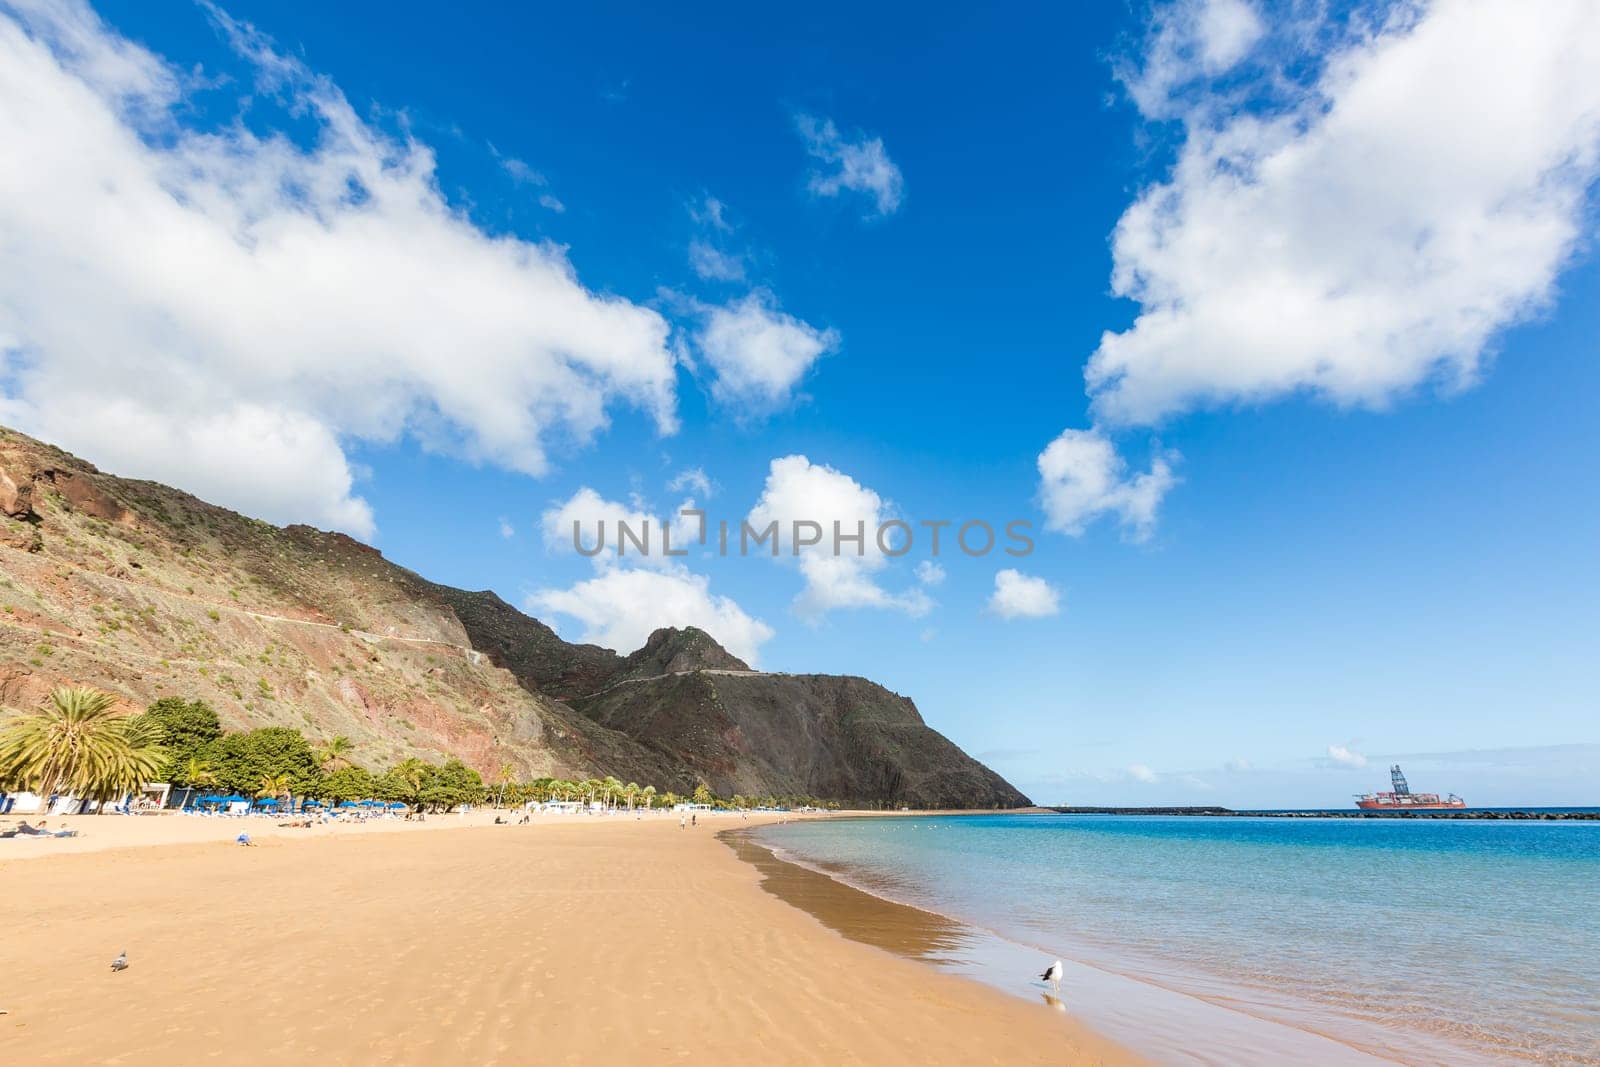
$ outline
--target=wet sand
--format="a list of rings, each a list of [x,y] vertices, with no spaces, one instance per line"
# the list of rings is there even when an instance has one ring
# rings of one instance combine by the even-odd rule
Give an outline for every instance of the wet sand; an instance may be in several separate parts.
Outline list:
[[[1491,1067],[1480,1053],[1416,1035],[1366,1029],[1361,1035],[1339,1036],[1325,1029],[1326,1018],[1303,1013],[1304,1006],[1285,1001],[1277,1017],[1260,1014],[1260,997],[1242,1002],[1227,988],[1181,991],[1157,980],[1065,958],[1063,979],[1058,990],[1032,979],[1048,954],[948,916],[900,902],[858,883],[860,872],[829,866],[818,868],[770,846],[759,833],[737,828],[721,835],[739,857],[762,873],[762,889],[813,916],[840,935],[987,985],[1035,1005],[1042,1003],[1152,1062],[1201,1067],[1278,1067],[1292,1062],[1322,1067],[1380,1067],[1397,1064]]]
[[[0,1060],[17,1063],[169,1063],[175,1061],[310,1063],[591,1063],[620,1057],[726,1063],[994,1063],[1131,1064],[1136,1058],[1061,1015],[844,937],[759,888],[762,875],[715,838],[735,820],[712,818],[685,832],[673,817],[546,817],[527,826],[494,826],[450,816],[419,825],[390,821],[333,829],[281,830],[254,819],[255,849],[230,844],[240,825],[228,820],[86,817],[70,820],[85,836],[61,841],[0,841],[0,898],[5,901],[6,930],[0,942]],[[125,948],[131,967],[113,975],[108,963]]]

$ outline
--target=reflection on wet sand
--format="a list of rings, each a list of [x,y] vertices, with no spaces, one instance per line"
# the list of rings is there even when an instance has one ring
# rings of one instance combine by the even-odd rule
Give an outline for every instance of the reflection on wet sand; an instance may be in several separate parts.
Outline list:
[[[721,835],[741,859],[755,867],[763,876],[763,888],[780,899],[807,912],[846,938],[889,950],[908,957],[946,965],[967,962],[975,946],[975,939],[968,927],[940,915],[873,896],[803,866],[779,860],[770,849],[749,839],[745,832],[735,831]]]

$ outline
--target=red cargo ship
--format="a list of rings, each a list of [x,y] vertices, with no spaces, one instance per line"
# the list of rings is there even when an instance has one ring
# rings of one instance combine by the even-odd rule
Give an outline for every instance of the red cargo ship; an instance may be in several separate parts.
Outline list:
[[[1466,807],[1464,800],[1453,793],[1444,798],[1435,793],[1412,793],[1399,765],[1392,765],[1391,770],[1393,792],[1370,793],[1357,796],[1356,801],[1357,807],[1363,810],[1393,811],[1398,810],[1427,810],[1460,809]]]

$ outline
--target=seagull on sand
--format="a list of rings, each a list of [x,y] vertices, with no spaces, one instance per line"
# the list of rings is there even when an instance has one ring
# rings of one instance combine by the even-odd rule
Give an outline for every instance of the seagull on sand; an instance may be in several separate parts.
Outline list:
[[[129,967],[126,950],[125,950],[111,962],[111,970],[117,973]]]
[[[1050,983],[1059,991],[1061,979],[1063,974],[1063,965],[1061,960],[1057,959],[1040,975],[1041,979]]]

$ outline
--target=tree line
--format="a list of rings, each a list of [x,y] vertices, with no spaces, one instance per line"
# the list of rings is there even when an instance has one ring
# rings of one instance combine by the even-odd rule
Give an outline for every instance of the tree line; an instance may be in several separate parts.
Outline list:
[[[205,701],[163,697],[138,715],[119,714],[114,696],[88,687],[57,687],[36,712],[11,715],[0,727],[0,790],[26,789],[44,796],[64,794],[101,802],[118,800],[153,781],[256,798],[316,800],[334,804],[369,799],[404,803],[416,811],[449,809],[464,804],[520,805],[529,801],[573,801],[629,808],[669,807],[685,800],[721,808],[839,806],[801,795],[719,798],[702,782],[687,796],[611,777],[576,780],[549,778],[519,781],[511,764],[503,765],[491,783],[454,756],[437,765],[412,756],[379,773],[358,765],[351,757],[352,741],[337,735],[315,743],[291,727],[265,727],[247,731],[224,731],[216,712]]]

